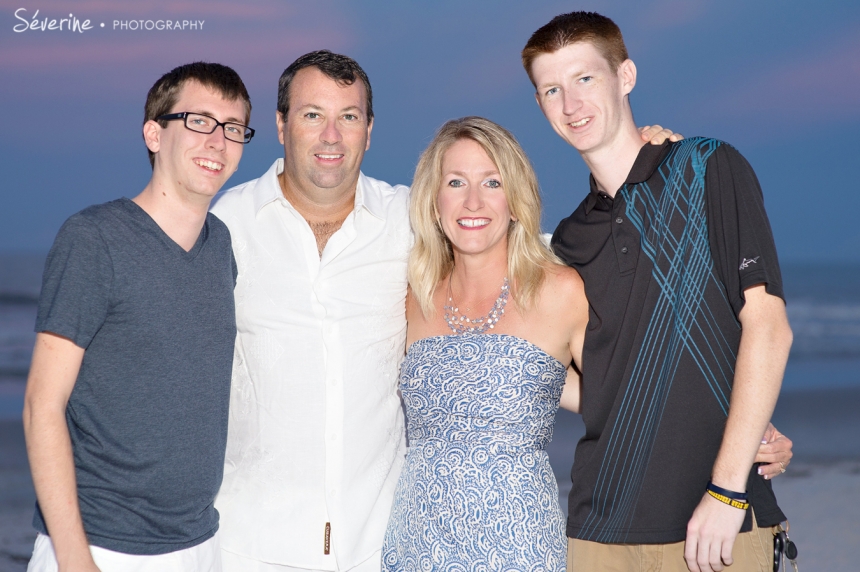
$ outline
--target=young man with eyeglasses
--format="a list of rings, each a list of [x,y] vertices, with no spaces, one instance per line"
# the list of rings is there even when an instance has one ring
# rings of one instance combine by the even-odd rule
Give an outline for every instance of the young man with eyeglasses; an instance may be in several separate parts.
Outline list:
[[[212,506],[222,478],[235,326],[233,291],[236,273],[228,229],[208,211],[210,201],[235,170],[254,131],[247,127],[252,107],[245,86],[232,68],[200,62],[177,67],[157,81],[147,95],[143,131],[153,175],[140,194],[87,208],[69,218],[59,232],[47,259],[36,325],[37,337],[25,398],[24,423],[28,451],[38,502],[33,524],[39,530],[29,571],[210,572],[221,571],[217,511]]]

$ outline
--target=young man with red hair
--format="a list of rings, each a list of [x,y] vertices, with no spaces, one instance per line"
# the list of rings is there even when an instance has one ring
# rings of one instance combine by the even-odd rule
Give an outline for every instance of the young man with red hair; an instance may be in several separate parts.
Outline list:
[[[772,527],[784,520],[768,480],[754,468],[754,459],[777,399],[792,337],[786,316],[776,251],[757,179],[747,161],[730,145],[713,139],[693,138],[660,146],[644,145],[635,126],[629,99],[638,75],[616,24],[597,13],[576,12],[559,16],[533,34],[523,51],[523,64],[536,89],[536,101],[556,132],[579,152],[591,171],[591,191],[571,216],[561,222],[553,237],[553,247],[584,279],[591,317],[583,351],[582,410],[587,433],[577,446],[567,528],[569,540],[568,570],[665,570],[718,571],[731,564],[733,571],[772,569]]]

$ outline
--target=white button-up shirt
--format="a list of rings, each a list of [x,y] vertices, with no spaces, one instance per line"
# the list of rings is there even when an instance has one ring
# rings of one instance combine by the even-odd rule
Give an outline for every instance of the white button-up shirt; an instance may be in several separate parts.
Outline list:
[[[222,193],[211,211],[229,226],[239,273],[235,290],[238,333],[235,352],[224,480],[215,504],[221,516],[220,537],[222,549],[264,562],[321,570],[347,570],[380,550],[405,452],[404,422],[397,387],[398,366],[404,354],[405,330],[406,261],[412,239],[408,218],[408,190],[360,175],[353,210],[319,256],[315,237],[308,223],[282,195],[277,176],[284,169],[281,158],[260,178]],[[329,554],[325,554],[326,524],[329,530]]]

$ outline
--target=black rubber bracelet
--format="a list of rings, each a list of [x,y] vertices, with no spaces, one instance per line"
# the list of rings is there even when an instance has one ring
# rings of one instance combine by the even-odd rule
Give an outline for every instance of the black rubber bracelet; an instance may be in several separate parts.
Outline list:
[[[720,487],[716,485],[709,481],[707,486],[707,490],[709,490],[729,498],[735,500],[748,501],[748,492],[741,493],[728,490]]]

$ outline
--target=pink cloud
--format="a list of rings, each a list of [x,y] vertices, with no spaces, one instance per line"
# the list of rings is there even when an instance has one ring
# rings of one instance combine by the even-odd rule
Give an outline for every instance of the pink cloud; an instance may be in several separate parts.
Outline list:
[[[39,19],[68,17],[69,12],[79,18],[90,18],[96,27],[81,34],[75,32],[30,30],[3,35],[3,57],[0,61],[0,71],[15,80],[65,73],[80,74],[100,73],[92,67],[135,66],[142,62],[199,59],[225,59],[252,64],[259,61],[276,61],[280,64],[312,49],[327,47],[346,51],[356,43],[354,25],[342,11],[333,10],[323,18],[310,18],[316,8],[312,5],[266,0],[243,4],[230,0],[181,0],[174,2],[163,0],[138,4],[111,0],[86,0],[71,2],[64,0],[46,0],[38,2]],[[199,30],[114,29],[113,20],[142,20],[204,20],[205,26]],[[25,18],[34,16],[37,6],[27,1]],[[0,91],[16,92],[14,85],[8,85]],[[97,17],[103,17],[105,28],[101,27]],[[23,24],[18,20],[10,18],[17,25]],[[9,7],[9,17],[16,10]]]
[[[767,69],[757,71],[745,81],[734,81],[731,88],[722,90],[712,97],[706,105],[715,107],[715,114],[744,118],[770,119],[779,123],[795,125],[799,114],[811,121],[852,119],[860,118],[860,106],[857,102],[857,94],[860,90],[860,31],[853,31],[825,48],[812,53],[806,53],[791,60],[779,63]]]
[[[7,81],[0,82],[0,95],[6,102],[42,100],[53,103],[59,98],[82,98],[92,101],[110,101],[143,94],[157,77],[175,66],[192,61],[214,61],[228,65],[237,70],[251,90],[253,85],[274,91],[277,77],[290,62],[303,53],[322,47],[348,52],[349,36],[345,34],[325,35],[307,32],[303,34],[292,34],[289,39],[264,37],[238,51],[228,44],[212,39],[191,45],[180,43],[129,42],[107,48],[101,45],[79,46],[72,50],[60,46],[42,47],[22,53],[7,54],[19,60],[15,70],[2,70]]]
[[[199,19],[226,17],[243,20],[273,17],[281,17],[297,11],[295,7],[283,2],[272,0],[263,0],[252,3],[240,3],[233,0],[212,0],[204,3],[197,0],[189,0],[173,2],[162,0],[143,3],[121,2],[114,0],[84,0],[71,3],[67,0],[47,0],[39,2],[38,6],[22,2],[17,6],[9,8],[13,15],[18,8],[24,8],[20,15],[29,21],[39,10],[38,19],[68,17],[69,12],[81,19],[89,19],[93,21],[110,20],[115,17],[134,18],[142,18],[154,16],[171,17],[182,15]]]
[[[191,37],[189,32],[156,41],[150,36],[129,37],[107,42],[91,42],[27,44],[9,45],[4,49],[4,57],[0,67],[0,71],[42,74],[75,68],[82,71],[96,65],[121,65],[150,60],[154,58],[173,59],[180,53],[199,54],[208,59],[226,55],[238,60],[252,62],[262,59],[282,59],[284,54],[295,54],[293,58],[316,46],[329,46],[335,49],[343,49],[350,44],[351,35],[342,31],[305,30],[307,31],[273,32],[255,36],[254,41],[243,44],[239,48],[220,37],[211,34]]]
[[[6,47],[3,62],[0,67],[5,72],[23,72],[23,75],[40,75],[46,72],[57,71],[71,67],[84,70],[93,65],[116,64],[151,57],[165,48],[154,43],[128,42],[117,46],[109,46],[102,43],[81,43],[72,46],[61,44],[29,45],[15,45]]]

